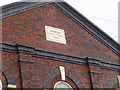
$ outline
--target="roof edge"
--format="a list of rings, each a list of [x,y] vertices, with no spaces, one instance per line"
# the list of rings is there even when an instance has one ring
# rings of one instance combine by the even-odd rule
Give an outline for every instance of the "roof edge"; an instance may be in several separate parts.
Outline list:
[[[60,3],[53,2],[56,3],[54,5],[58,7],[63,11],[75,21],[88,32],[94,36],[96,38],[106,46],[119,56],[120,56],[120,44],[117,42],[107,34],[103,31],[97,26],[89,20],[75,9],[67,3],[66,2]]]
[[[2,19],[7,17],[21,13],[35,8],[38,7],[51,3],[52,2],[16,2],[3,6],[2,7],[2,15],[1,13],[0,17],[2,17]]]

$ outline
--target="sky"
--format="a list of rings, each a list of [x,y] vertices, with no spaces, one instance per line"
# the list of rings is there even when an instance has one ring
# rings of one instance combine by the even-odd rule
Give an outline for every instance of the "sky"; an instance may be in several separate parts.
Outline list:
[[[118,42],[118,3],[120,0],[63,0],[67,2],[72,6],[78,11],[82,14],[92,22],[96,25],[102,30],[105,32],[116,41]],[[0,6],[1,6],[12,3],[12,2],[21,1],[19,0],[0,0]]]

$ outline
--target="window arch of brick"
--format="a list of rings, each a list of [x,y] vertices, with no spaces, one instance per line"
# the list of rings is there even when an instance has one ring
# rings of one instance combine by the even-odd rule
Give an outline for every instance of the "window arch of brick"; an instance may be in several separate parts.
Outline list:
[[[60,74],[60,73],[58,69],[57,68],[55,69],[50,70],[50,71],[46,76],[44,80],[43,87],[44,88],[50,88],[51,86],[52,80],[61,75]],[[76,77],[72,71],[67,71],[66,69],[66,78],[69,78],[76,84],[77,88],[84,88],[82,82],[81,84],[81,80],[80,82],[77,77]]]
[[[9,67],[7,67],[3,64],[0,65],[1,69],[0,71],[2,72],[2,75],[6,83],[6,85],[16,85],[15,80],[12,74],[8,68]],[[7,86],[5,87],[4,85],[5,89]]]
[[[112,77],[114,78],[111,78],[107,84],[107,87],[110,88],[118,88],[118,82],[117,77]]]

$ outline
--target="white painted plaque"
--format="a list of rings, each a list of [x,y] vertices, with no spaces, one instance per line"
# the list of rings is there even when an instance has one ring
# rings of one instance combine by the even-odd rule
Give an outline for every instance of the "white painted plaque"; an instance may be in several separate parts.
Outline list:
[[[66,44],[66,42],[65,33],[63,29],[55,28],[56,27],[45,26],[46,38],[48,41],[51,41],[59,43]]]

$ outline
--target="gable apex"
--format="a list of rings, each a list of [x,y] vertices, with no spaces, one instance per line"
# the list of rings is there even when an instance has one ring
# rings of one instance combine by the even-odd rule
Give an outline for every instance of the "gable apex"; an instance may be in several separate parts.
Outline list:
[[[100,41],[115,53],[119,56],[120,56],[120,44],[119,44],[108,35],[99,28],[85,17],[76,10],[71,6],[68,3],[64,2],[18,2],[14,3],[11,4],[7,5],[6,5],[2,7],[2,19],[16,14],[27,11],[28,10],[38,7],[48,4],[50,4],[50,3],[54,5],[60,9],[60,10],[66,14],[78,24],[88,32],[92,35],[98,40]]]

